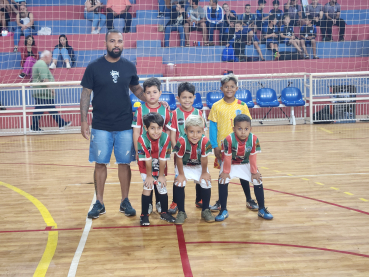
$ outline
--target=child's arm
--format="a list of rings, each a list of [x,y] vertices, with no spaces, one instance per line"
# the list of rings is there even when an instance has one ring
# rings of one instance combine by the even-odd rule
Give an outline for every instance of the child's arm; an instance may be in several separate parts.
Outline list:
[[[178,173],[179,173],[177,177],[175,179],[175,185],[180,187],[185,185],[185,183],[187,180],[184,174],[183,165],[183,159],[177,155],[176,161],[177,165]]]
[[[210,120],[210,127],[209,131],[210,141],[211,144],[213,149],[214,149],[214,153],[217,159],[220,160],[221,160],[221,151],[218,145],[217,140],[217,122],[214,122]]]
[[[255,153],[254,155],[250,155],[249,159],[250,163],[251,173],[252,176],[251,177],[252,180],[255,179],[259,182],[262,182],[262,180],[260,172],[258,171],[257,164],[257,156]]]
[[[204,180],[207,186],[209,186],[210,183],[211,185],[211,177],[207,170],[208,166],[208,158],[206,155],[205,157],[201,157],[202,175],[201,173],[200,180],[199,179],[200,183]]]
[[[136,157],[137,159],[138,151],[138,144],[137,146],[138,139],[140,135],[140,130],[142,129],[138,128],[133,128],[133,138],[134,146],[136,153]]]
[[[176,146],[176,131],[171,130],[170,133],[170,138],[171,144],[173,148]]]
[[[145,161],[146,169],[146,180],[144,182],[145,186],[150,189],[152,189],[153,188],[155,179],[153,178],[152,173],[152,159],[150,159]]]
[[[162,183],[161,184],[161,188],[166,187],[166,180],[164,172],[166,167],[167,162],[165,161],[167,160],[161,160],[160,158],[159,163],[159,173],[158,182]]]

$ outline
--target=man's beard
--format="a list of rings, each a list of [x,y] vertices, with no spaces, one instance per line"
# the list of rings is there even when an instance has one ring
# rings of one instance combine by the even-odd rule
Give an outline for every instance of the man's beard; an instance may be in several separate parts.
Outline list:
[[[120,52],[115,53],[114,50],[110,51],[107,49],[108,55],[112,58],[117,58],[121,56],[122,52],[122,50],[118,51]]]

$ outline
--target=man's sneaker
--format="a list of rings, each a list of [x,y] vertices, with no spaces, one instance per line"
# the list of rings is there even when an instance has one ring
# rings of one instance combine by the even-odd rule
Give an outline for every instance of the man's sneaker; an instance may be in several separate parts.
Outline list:
[[[202,200],[198,201],[200,202],[195,202],[196,207],[198,208],[202,208]]]
[[[99,200],[98,199],[94,205],[93,203],[93,208],[88,213],[88,218],[99,218],[100,213],[101,214],[105,214],[106,213],[105,208],[105,206],[101,204]]]
[[[124,213],[127,216],[135,216],[136,214],[136,210],[132,207],[130,202],[129,202],[128,198],[126,198],[121,202],[120,207],[120,212]]]
[[[152,212],[153,210],[153,207],[151,203],[149,205],[148,212],[149,216]]]
[[[19,77],[23,79],[24,77],[25,79],[26,74],[22,72],[19,76]]]
[[[210,210],[211,209],[207,209],[201,212],[201,217],[207,222],[215,222],[215,218],[212,214]]]
[[[210,208],[211,211],[217,211],[221,209],[221,206],[219,200],[217,200],[215,204],[212,206]]]
[[[258,211],[258,216],[263,218],[269,220],[273,219],[273,215],[269,213],[270,212],[266,209],[268,208],[263,208]]]
[[[176,218],[174,223],[177,225],[182,225],[185,221],[187,217],[186,213],[182,211],[179,211]]]
[[[161,213],[161,204],[162,203],[158,202],[156,204],[156,209],[159,214]]]
[[[163,18],[164,16],[164,14],[163,13],[159,13],[157,17],[158,18]]]
[[[28,129],[31,131],[29,132],[41,132],[44,131],[40,128],[37,129],[33,128]]]
[[[168,210],[169,215],[170,214],[174,214],[178,211],[178,207],[176,203],[174,202],[172,202]]]
[[[256,202],[252,199],[246,202],[246,207],[251,210],[258,210],[259,208]]]
[[[164,220],[171,223],[174,223],[176,220],[173,216],[165,212],[162,212],[160,215],[160,219]]]
[[[227,210],[222,210],[224,211],[220,211],[218,215],[215,217],[215,221],[223,221],[227,218],[228,218],[229,215]]]
[[[58,128],[60,129],[65,129],[63,128],[71,126],[72,122],[73,121],[68,121],[70,122],[64,122],[66,123],[62,126]]]
[[[140,225],[143,226],[149,226],[150,224],[148,215],[141,215],[140,218]]]

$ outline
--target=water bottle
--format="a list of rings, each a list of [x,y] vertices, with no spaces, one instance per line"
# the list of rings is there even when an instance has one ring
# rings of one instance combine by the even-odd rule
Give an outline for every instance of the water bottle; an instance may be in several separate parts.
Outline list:
[[[196,25],[194,21],[193,23],[193,27],[196,27]]]
[[[201,46],[201,44],[199,40],[198,42],[198,46]]]

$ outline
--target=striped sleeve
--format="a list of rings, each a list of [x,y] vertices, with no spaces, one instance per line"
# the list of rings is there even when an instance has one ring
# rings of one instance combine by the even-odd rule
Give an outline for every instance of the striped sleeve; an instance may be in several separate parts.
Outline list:
[[[260,144],[258,139],[254,134],[253,136],[253,145],[250,155],[254,155],[261,152]]]
[[[180,137],[176,145],[173,150],[174,154],[175,152],[176,154],[179,158],[182,158],[184,156],[186,147],[186,143],[183,137]]]
[[[227,136],[222,143],[222,152],[224,152],[224,154],[228,156],[232,155],[232,141],[231,136]]]
[[[139,161],[142,161],[151,160],[151,157],[149,152],[142,138],[142,136],[140,136],[138,140],[137,147],[138,153],[138,157]]]
[[[131,127],[137,128],[141,128],[142,126],[141,127],[142,117],[142,109],[140,106],[136,111],[134,115]]]
[[[178,130],[177,121],[177,112],[176,110],[172,112],[172,116],[170,124],[167,125],[169,126],[167,126],[169,129],[173,131],[177,131]]]
[[[203,137],[202,141],[201,150],[201,156],[203,157],[207,157],[211,152],[212,154],[212,146],[209,139],[207,137]]]
[[[164,125],[170,130],[176,131],[175,130],[171,128],[172,117],[172,113],[167,109],[165,109],[165,113],[166,113],[165,117],[165,121]]]

